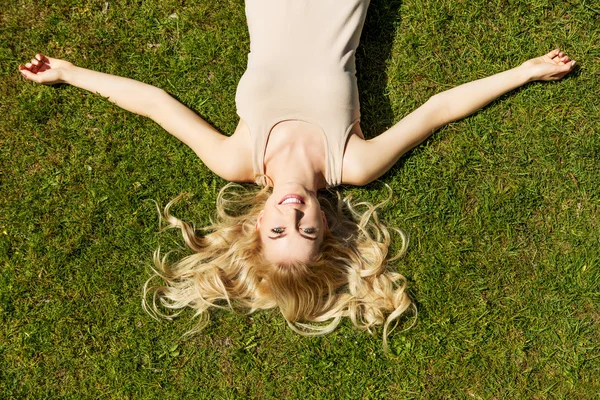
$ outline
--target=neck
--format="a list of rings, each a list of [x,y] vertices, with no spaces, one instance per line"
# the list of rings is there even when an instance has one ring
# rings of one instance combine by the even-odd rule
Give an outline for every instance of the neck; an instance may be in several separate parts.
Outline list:
[[[310,155],[298,148],[294,149],[290,148],[288,151],[283,150],[265,160],[265,169],[267,176],[271,179],[274,187],[288,183],[294,183],[299,184],[307,189],[315,192],[319,189],[325,187],[325,180],[323,174],[311,159]]]
[[[287,121],[274,127],[269,136],[264,158],[265,170],[266,175],[272,180],[274,186],[289,183],[298,183],[307,189],[315,192],[319,189],[325,187],[325,148],[321,132],[310,124],[300,121]]]

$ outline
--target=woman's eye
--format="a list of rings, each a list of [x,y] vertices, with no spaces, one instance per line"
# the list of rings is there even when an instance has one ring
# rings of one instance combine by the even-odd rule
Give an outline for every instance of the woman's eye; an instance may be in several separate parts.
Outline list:
[[[284,229],[280,227],[276,227],[276,228],[271,229],[272,232],[276,234],[280,234],[284,232]]]
[[[302,231],[303,233],[308,234],[313,234],[317,231],[316,230],[315,228],[303,228]]]

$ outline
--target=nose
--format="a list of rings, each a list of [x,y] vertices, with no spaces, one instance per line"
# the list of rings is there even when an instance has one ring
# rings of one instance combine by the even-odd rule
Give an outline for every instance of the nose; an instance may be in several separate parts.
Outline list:
[[[298,208],[292,207],[288,207],[287,209],[283,210],[283,214],[291,221],[292,221],[296,224],[297,223],[303,218],[304,214],[304,212]]]

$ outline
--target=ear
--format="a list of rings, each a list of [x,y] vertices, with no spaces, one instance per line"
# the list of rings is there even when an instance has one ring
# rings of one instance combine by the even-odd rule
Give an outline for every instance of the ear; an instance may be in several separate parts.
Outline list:
[[[328,222],[324,211],[322,209],[321,213],[322,215],[322,219],[326,230],[330,229],[329,228]]]
[[[264,212],[264,210],[260,212],[258,215],[257,220],[255,227],[256,232],[257,231],[259,230],[261,225]]]

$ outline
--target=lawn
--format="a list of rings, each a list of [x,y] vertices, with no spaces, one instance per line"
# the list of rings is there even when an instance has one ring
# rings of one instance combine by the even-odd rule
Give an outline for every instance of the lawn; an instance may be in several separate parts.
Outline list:
[[[226,183],[211,173],[190,150],[149,120],[125,112],[100,97],[66,85],[47,87],[24,81],[16,68],[38,52],[71,61],[81,66],[137,79],[163,88],[223,132],[232,134],[237,122],[234,97],[249,46],[242,1],[174,0],[18,0],[3,2],[0,13],[0,393],[2,398],[161,398],[236,399],[254,398],[337,399],[457,398],[476,399],[591,399],[600,394],[600,137],[600,5],[592,1],[488,0],[372,0],[357,58],[363,130],[369,138],[382,132],[437,92],[514,66],[559,46],[579,62],[576,71],[562,81],[530,84],[506,95],[469,118],[446,126],[406,156],[377,182],[362,188],[340,187],[341,193],[373,201],[386,198],[388,184],[395,194],[380,216],[390,225],[402,228],[412,238],[407,255],[395,265],[408,279],[409,291],[419,310],[414,327],[391,334],[389,356],[382,351],[381,328],[372,335],[345,322],[331,335],[309,339],[294,334],[276,311],[248,314],[214,311],[211,324],[199,335],[183,337],[194,324],[189,311],[174,321],[155,321],[141,309],[142,286],[151,273],[152,253],[158,246],[184,254],[183,242],[175,232],[159,232],[155,202],[162,206],[182,192],[190,193],[173,211],[178,217],[201,225],[209,222],[218,190]]]

